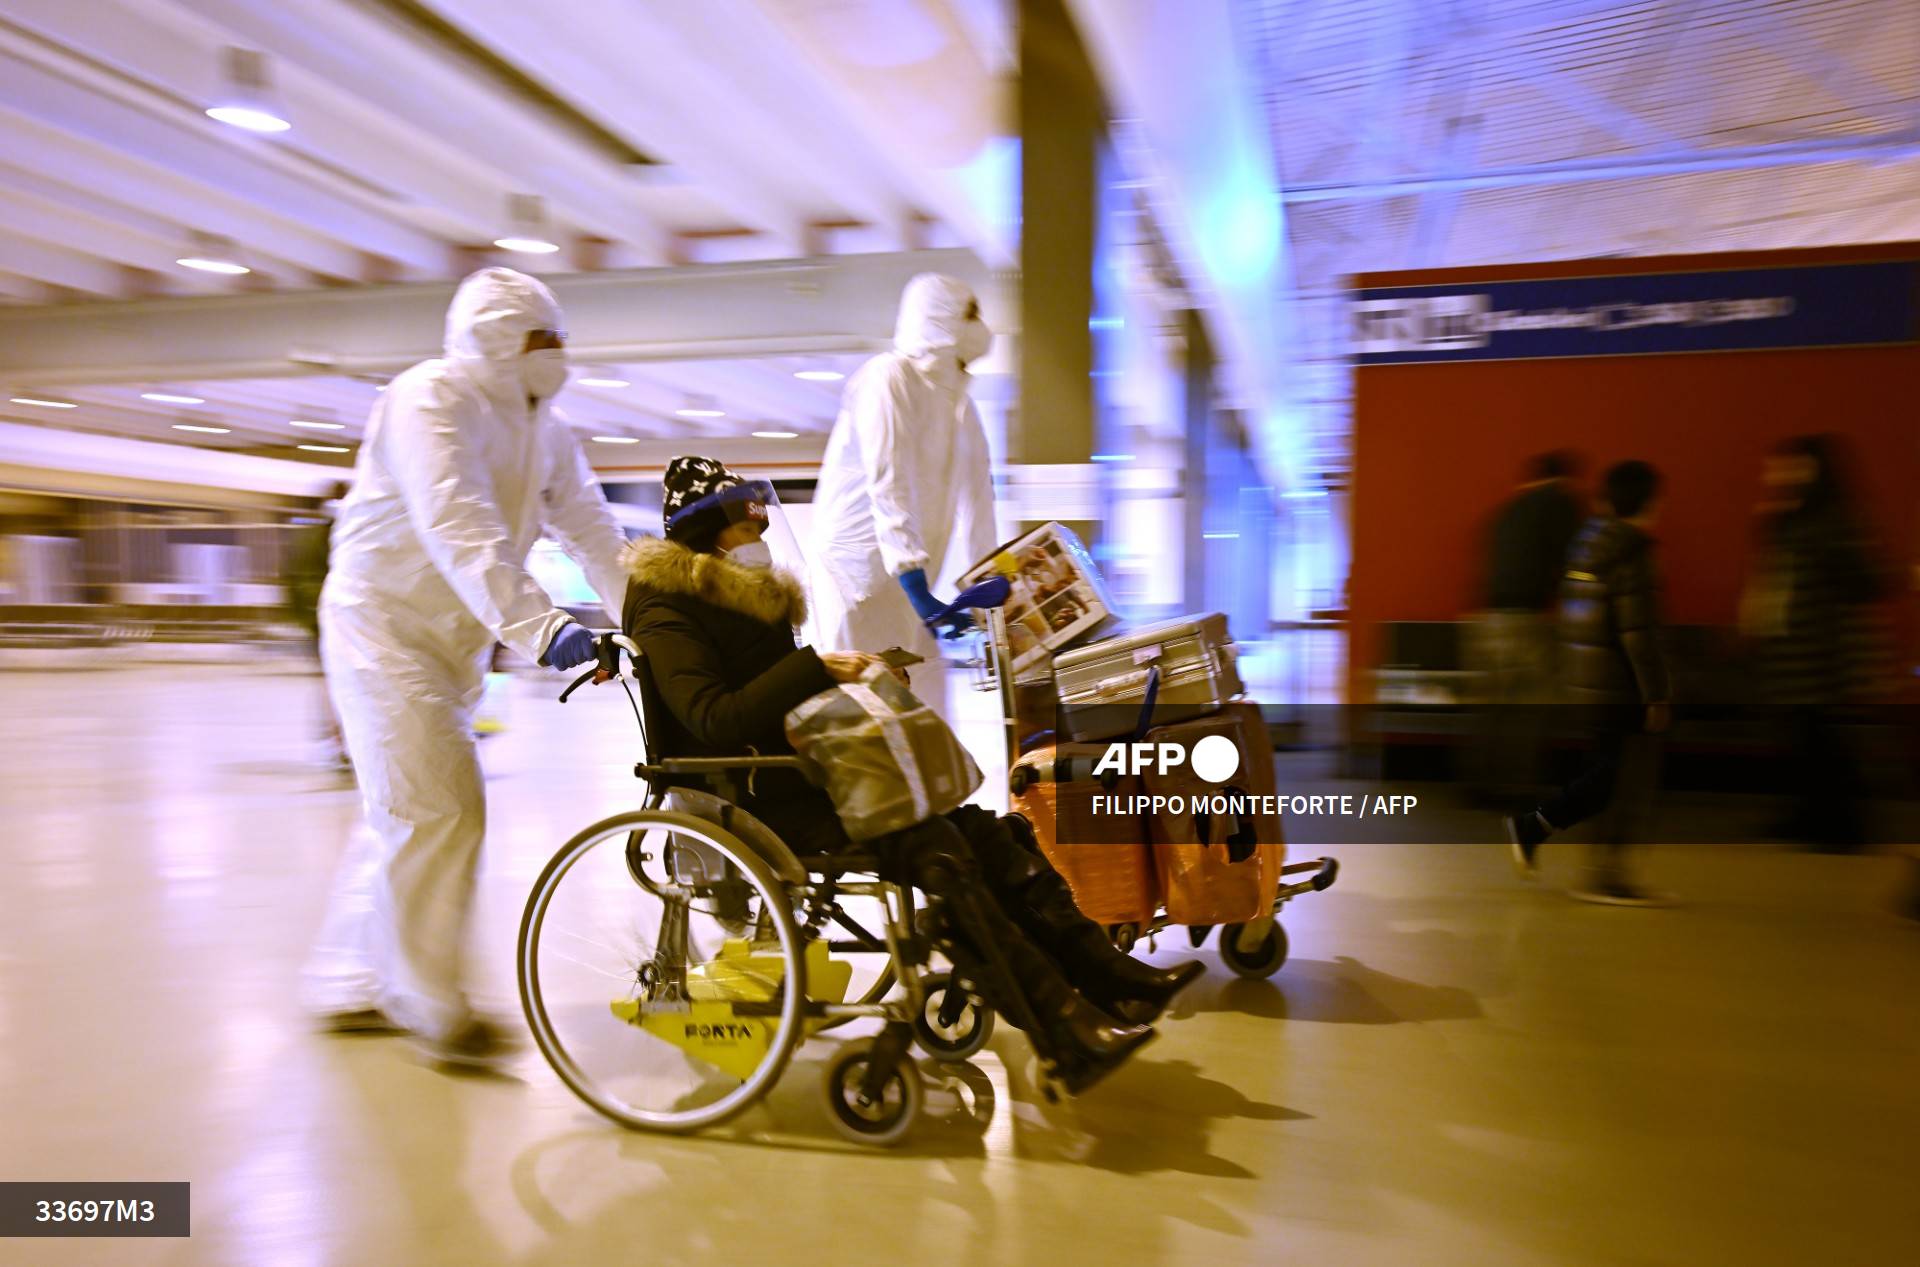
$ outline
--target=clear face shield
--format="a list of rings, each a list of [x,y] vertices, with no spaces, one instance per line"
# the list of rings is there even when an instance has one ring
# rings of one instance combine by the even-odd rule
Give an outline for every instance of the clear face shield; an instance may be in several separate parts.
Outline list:
[[[809,573],[795,531],[770,481],[753,480],[727,487],[680,508],[668,525],[669,533],[682,522],[725,520],[714,547],[735,561],[750,566],[767,564],[789,572],[804,586]]]

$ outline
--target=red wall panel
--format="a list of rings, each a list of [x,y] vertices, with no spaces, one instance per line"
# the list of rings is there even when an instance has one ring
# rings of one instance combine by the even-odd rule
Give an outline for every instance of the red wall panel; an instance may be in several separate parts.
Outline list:
[[[1763,455],[1780,439],[1803,432],[1834,432],[1849,439],[1866,515],[1890,556],[1910,577],[1920,530],[1920,346],[1365,366],[1356,373],[1354,417],[1353,558],[1350,598],[1353,684],[1377,661],[1377,624],[1387,620],[1455,618],[1476,608],[1484,565],[1482,540],[1488,515],[1511,491],[1528,456],[1565,447],[1585,455],[1589,490],[1609,464],[1631,457],[1649,460],[1666,476],[1666,498],[1658,530],[1668,582],[1668,618],[1681,623],[1733,623],[1748,564]],[[1920,258],[1920,243],[1900,247],[1618,261],[1581,261],[1549,266],[1366,276],[1355,284],[1367,286],[1837,262],[1861,258]],[[1900,619],[1903,648],[1912,646],[1912,598],[1903,585]]]

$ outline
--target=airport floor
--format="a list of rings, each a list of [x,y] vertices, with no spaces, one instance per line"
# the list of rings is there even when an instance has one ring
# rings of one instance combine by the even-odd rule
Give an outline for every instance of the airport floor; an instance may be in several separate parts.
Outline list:
[[[73,657],[0,671],[0,1136],[0,1179],[186,1179],[194,1185],[191,1240],[0,1240],[3,1264],[545,1264],[714,1262],[1528,1264],[1886,1263],[1912,1255],[1920,1132],[1920,927],[1886,911],[1900,859],[1819,857],[1766,846],[1687,846],[1655,851],[1648,874],[1688,900],[1669,912],[1592,908],[1566,900],[1573,856],[1550,856],[1545,885],[1519,885],[1497,845],[1344,844],[1339,886],[1288,908],[1293,958],[1273,981],[1238,981],[1211,965],[1143,1055],[1081,1101],[1052,1107],[1037,1096],[1025,1040],[1006,1027],[958,1077],[932,1079],[928,1118],[898,1151],[861,1151],[830,1132],[816,1074],[832,1042],[811,1041],[768,1103],[708,1136],[663,1139],[625,1132],[579,1104],[530,1048],[504,1077],[455,1077],[424,1067],[401,1040],[312,1034],[295,1003],[295,977],[355,810],[352,788],[314,765],[308,736],[318,680],[288,661],[105,666]],[[611,690],[555,705],[558,678],[515,678],[506,732],[485,743],[491,818],[474,953],[486,996],[512,1003],[511,949],[522,901],[542,861],[578,826],[635,799],[631,716]],[[1163,962],[1185,951],[1179,934],[1158,941]]]

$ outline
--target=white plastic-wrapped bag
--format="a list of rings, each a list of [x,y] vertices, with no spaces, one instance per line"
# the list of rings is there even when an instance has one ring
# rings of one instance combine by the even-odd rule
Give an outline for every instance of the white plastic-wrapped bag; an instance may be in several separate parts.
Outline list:
[[[815,767],[810,776],[827,790],[849,836],[859,842],[904,829],[963,805],[984,780],[981,772],[948,724],[916,697],[883,666],[873,666],[857,682],[844,684],[812,697],[787,714],[784,730],[796,753]]]

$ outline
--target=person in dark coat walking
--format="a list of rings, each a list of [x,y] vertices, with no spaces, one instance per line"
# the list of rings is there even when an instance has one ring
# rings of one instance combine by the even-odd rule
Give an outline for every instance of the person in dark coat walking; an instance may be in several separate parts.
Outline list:
[[[1865,841],[1857,751],[1840,721],[1847,710],[1863,702],[1873,686],[1873,608],[1885,588],[1832,436],[1800,436],[1785,441],[1767,458],[1758,555],[1741,605],[1741,625],[1753,649],[1766,701],[1783,715],[1790,740],[1796,804],[1775,833],[1832,852],[1856,851]]]
[[[1663,905],[1669,900],[1638,885],[1628,872],[1628,847],[1650,802],[1657,777],[1660,737],[1670,723],[1670,685],[1661,639],[1659,580],[1650,530],[1657,518],[1660,479],[1653,466],[1630,460],[1612,467],[1604,477],[1607,513],[1588,520],[1570,551],[1560,592],[1560,663],[1564,690],[1582,716],[1593,740],[1588,763],[1578,776],[1536,809],[1508,816],[1505,825],[1517,867],[1527,879],[1537,874],[1538,847],[1550,836],[1603,813],[1593,865],[1585,882],[1572,891],[1575,898],[1604,904],[1638,906]]]
[[[765,485],[750,484],[711,459],[681,457],[669,464],[665,479],[666,539],[637,539],[624,555],[631,577],[623,614],[624,629],[637,642],[664,709],[656,746],[667,757],[791,754],[783,720],[794,707],[839,683],[857,681],[877,657],[796,646],[794,629],[806,619],[806,597],[797,579],[775,567],[763,542]],[[1040,856],[1021,820],[967,806],[864,845],[895,875],[936,899],[936,943],[1000,1013],[1015,1024],[1029,1005],[1043,1032],[1030,1035],[1054,1054],[1063,1083],[1074,1092],[1086,1090],[1154,1035],[1149,1022],[1202,970],[1197,961],[1161,971],[1123,954],[1075,906],[1065,882]],[[757,773],[739,802],[801,856],[852,849],[829,795],[792,770]],[[996,945],[1016,980],[997,984],[982,948]]]
[[[1580,499],[1568,487],[1580,465],[1572,453],[1557,451],[1539,455],[1528,463],[1523,482],[1495,514],[1487,535],[1487,573],[1484,607],[1472,624],[1473,664],[1482,674],[1484,710],[1479,780],[1483,793],[1509,803],[1519,794],[1536,792],[1541,782],[1538,756],[1545,734],[1545,722],[1554,693],[1555,605],[1568,551],[1585,517]]]

